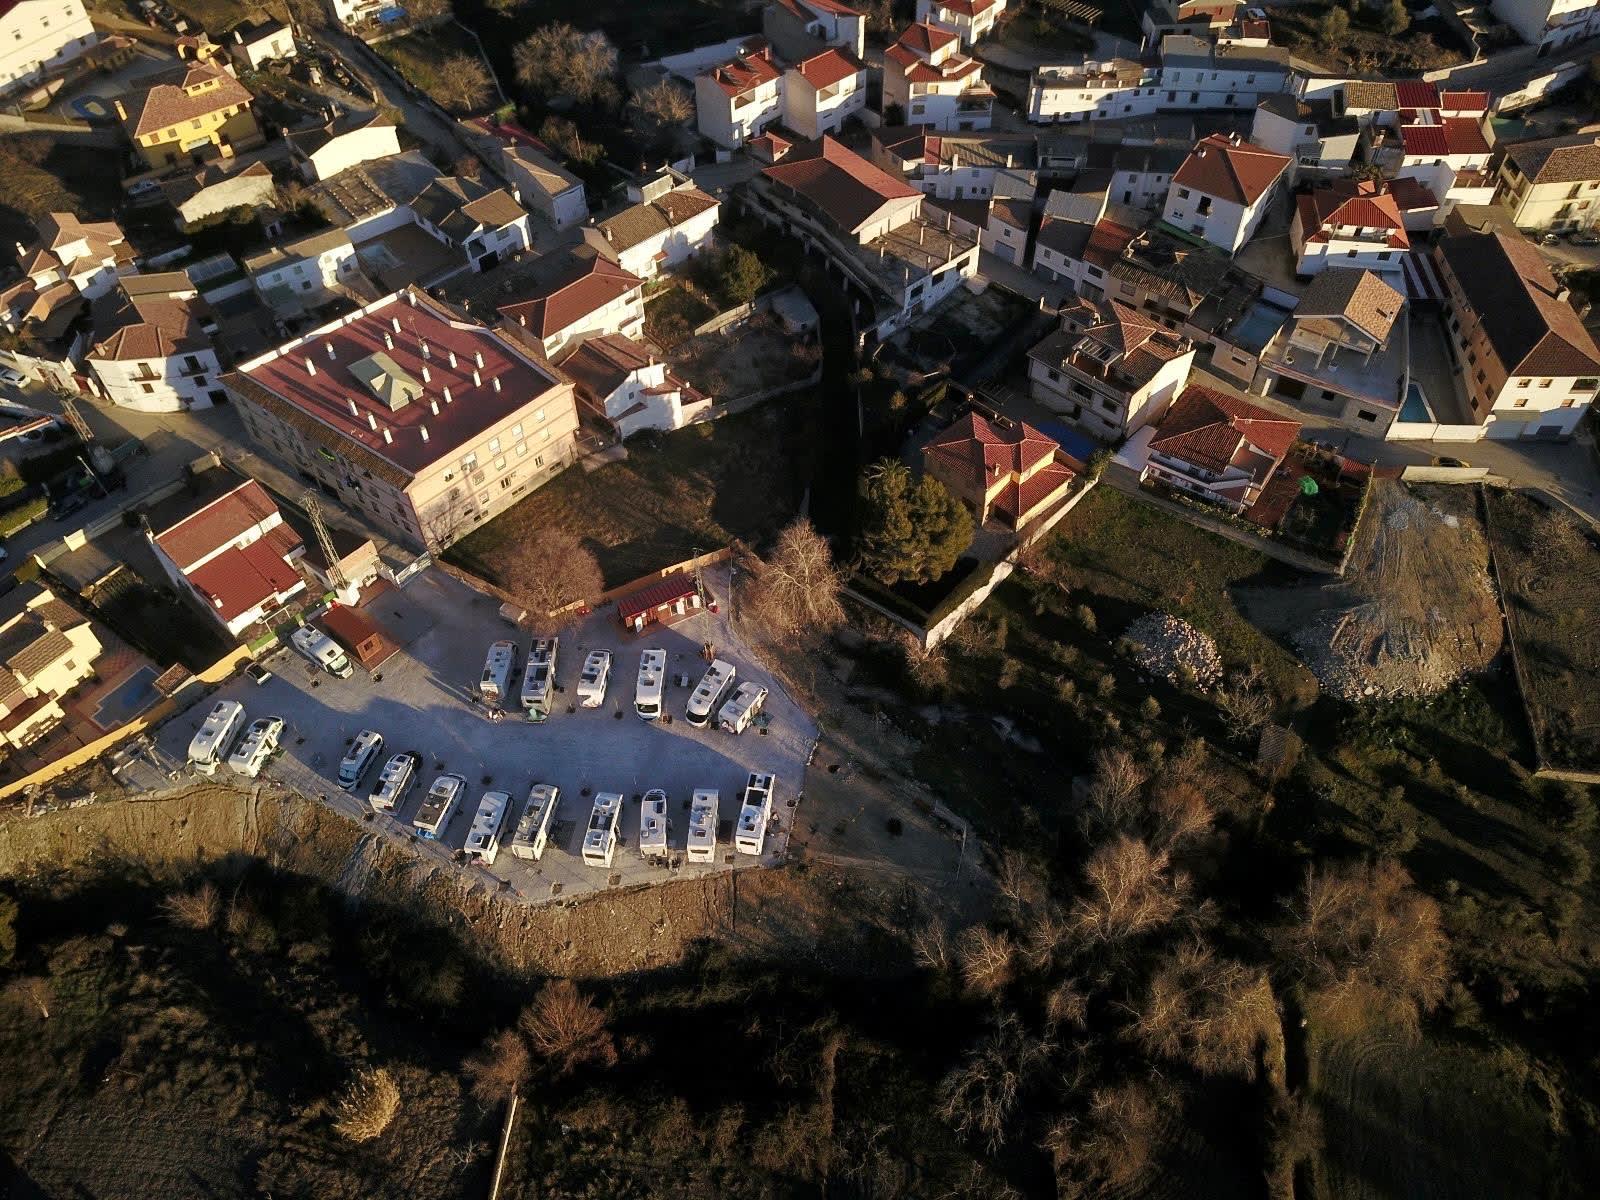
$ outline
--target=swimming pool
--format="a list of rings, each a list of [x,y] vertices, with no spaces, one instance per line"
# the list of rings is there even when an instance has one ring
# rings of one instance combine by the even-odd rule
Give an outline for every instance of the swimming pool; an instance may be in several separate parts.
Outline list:
[[[1398,413],[1398,422],[1434,422],[1435,418],[1418,383],[1413,380],[1408,382],[1405,400]]]

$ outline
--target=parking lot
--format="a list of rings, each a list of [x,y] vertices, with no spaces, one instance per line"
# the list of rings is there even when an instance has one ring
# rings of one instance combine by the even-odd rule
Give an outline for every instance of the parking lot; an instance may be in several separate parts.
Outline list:
[[[513,709],[496,723],[473,700],[488,648],[495,639],[517,638],[525,652],[532,635],[514,631],[494,602],[432,568],[369,601],[364,611],[403,648],[372,678],[359,668],[345,680],[318,671],[293,651],[281,651],[266,661],[275,677],[260,686],[238,676],[166,724],[158,735],[158,748],[172,761],[184,763],[189,741],[217,699],[239,700],[250,718],[274,713],[287,721],[282,750],[262,773],[363,820],[381,761],[405,749],[423,757],[419,778],[397,814],[371,817],[373,827],[409,840],[412,820],[434,778],[449,771],[467,779],[468,793],[437,844],[413,838],[418,849],[448,864],[463,845],[481,794],[490,789],[511,792],[515,806],[495,865],[460,869],[532,900],[778,861],[786,850],[807,760],[816,739],[815,723],[749,655],[731,632],[726,613],[702,611],[669,628],[652,628],[637,636],[621,630],[610,605],[560,634],[556,704],[547,722],[532,724]],[[706,641],[735,666],[740,680],[753,680],[769,688],[765,730],[753,725],[740,736],[691,727],[682,718],[686,699],[706,667],[700,651]],[[733,852],[732,831],[749,772],[772,772],[777,778],[772,822],[761,859]],[[553,783],[562,790],[547,849],[537,863],[510,854],[511,835],[533,783]],[[621,792],[625,798],[615,858],[610,871],[585,864],[578,854],[595,792]],[[718,852],[716,862],[689,864],[684,859],[690,793],[709,786],[720,792]],[[667,651],[666,721],[644,722],[633,714],[634,685],[641,651],[654,646]],[[645,862],[638,850],[640,797],[657,786],[669,794],[668,862]],[[385,750],[353,795],[340,791],[334,779],[348,742],[364,727],[384,735]],[[597,646],[613,650],[612,676],[602,708],[576,708],[575,688],[584,655]],[[705,579],[713,597],[726,597],[726,572],[708,571]],[[509,689],[514,700],[521,674]]]

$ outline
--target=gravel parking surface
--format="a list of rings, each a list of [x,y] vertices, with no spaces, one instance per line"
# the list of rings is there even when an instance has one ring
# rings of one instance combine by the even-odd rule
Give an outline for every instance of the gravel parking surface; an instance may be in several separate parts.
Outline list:
[[[448,771],[468,780],[467,797],[437,844],[414,839],[417,849],[447,864],[463,845],[481,794],[490,789],[510,791],[516,805],[494,866],[461,866],[471,876],[534,901],[604,888],[771,863],[783,858],[817,727],[732,636],[726,613],[703,611],[670,628],[656,628],[636,636],[622,630],[609,606],[562,633],[556,679],[562,694],[548,722],[534,725],[513,711],[495,723],[472,701],[487,649],[494,640],[515,636],[525,650],[531,639],[499,616],[497,604],[433,569],[369,601],[365,612],[403,646],[373,679],[360,669],[344,681],[317,671],[299,655],[283,650],[267,662],[275,677],[260,687],[238,676],[166,724],[157,739],[162,752],[183,763],[192,735],[217,699],[238,699],[252,718],[270,713],[286,718],[284,747],[263,773],[362,819],[382,760],[408,749],[424,758],[418,781],[397,814],[371,817],[375,832],[411,839],[411,821],[433,779]],[[684,704],[706,666],[699,653],[707,641],[746,678],[768,686],[766,733],[753,726],[740,736],[691,727],[682,718]],[[733,852],[731,834],[746,776],[757,769],[777,775],[774,818],[761,859]],[[538,863],[511,857],[509,840],[532,783],[554,783],[562,790],[547,850]],[[619,791],[625,798],[618,848],[611,870],[585,865],[578,853],[595,792]],[[718,861],[691,865],[684,860],[690,793],[704,786],[720,791]],[[668,652],[667,722],[644,722],[632,712],[634,682],[642,649],[658,646]],[[670,799],[669,863],[647,862],[638,854],[639,800],[652,787],[666,788]],[[347,744],[363,728],[377,729],[385,737],[385,751],[353,795],[340,791],[334,779]],[[613,675],[601,709],[574,708],[577,677],[586,651],[603,646],[613,650]],[[726,573],[706,573],[713,597],[726,597]]]

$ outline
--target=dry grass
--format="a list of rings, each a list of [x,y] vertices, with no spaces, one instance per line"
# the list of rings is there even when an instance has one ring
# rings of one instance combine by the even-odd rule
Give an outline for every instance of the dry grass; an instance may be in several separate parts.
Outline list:
[[[335,1106],[335,1129],[341,1136],[358,1143],[372,1140],[382,1134],[399,1110],[400,1094],[398,1086],[388,1071],[381,1068],[363,1068],[355,1076]]]

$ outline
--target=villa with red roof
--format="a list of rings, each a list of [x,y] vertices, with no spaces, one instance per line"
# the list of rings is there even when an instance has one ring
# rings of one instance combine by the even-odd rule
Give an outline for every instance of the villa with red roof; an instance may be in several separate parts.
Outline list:
[[[1398,279],[1411,247],[1401,210],[1385,183],[1366,179],[1342,179],[1296,197],[1296,210],[1290,226],[1290,241],[1297,258],[1297,275],[1312,276],[1327,268],[1367,269]]]
[[[884,52],[883,85],[884,110],[897,105],[903,123],[927,125],[945,132],[983,130],[990,127],[994,94],[983,78],[981,63],[961,52],[958,34],[939,26],[921,22],[909,26],[895,43]]]
[[[783,103],[784,125],[809,139],[839,132],[847,119],[864,109],[867,95],[867,71],[864,63],[846,50],[831,47],[786,69],[783,81]]]
[[[307,585],[296,564],[306,551],[300,535],[287,525],[271,495],[254,479],[244,479],[222,494],[207,500],[180,518],[146,532],[158,561],[174,583],[188,590],[229,635],[237,637],[276,613],[292,598],[306,591]]]
[[[572,383],[555,373],[532,344],[524,349],[510,329],[503,334],[466,319],[413,287],[388,296],[238,366],[223,380],[257,449],[330,493],[342,504],[415,546],[438,550],[509,507],[575,461],[578,420]]]
[[[695,102],[698,131],[717,145],[727,149],[738,149],[784,113],[783,75],[773,61],[771,51],[764,45],[741,51],[734,59],[700,74],[695,81]]]
[[[923,450],[924,470],[942,483],[972,511],[979,527],[992,522],[1012,531],[1020,531],[1070,492],[1077,476],[1057,441],[1024,422],[994,421],[970,412],[930,440]]]
[[[1232,254],[1245,244],[1257,229],[1291,164],[1290,158],[1229,135],[1213,134],[1201,140],[1173,176],[1163,213],[1164,221],[1185,232],[1196,235]]]
[[[1008,0],[918,0],[915,20],[936,25],[956,33],[964,47],[970,48],[979,40],[993,32],[999,18],[1006,9]]]
[[[546,356],[552,358],[562,349],[589,336],[619,335],[630,338],[640,337],[644,328],[643,281],[607,258],[585,249],[571,252],[571,264],[524,299],[499,306],[501,317],[515,324],[540,343]]]
[[[1156,424],[1140,478],[1154,480],[1238,512],[1256,502],[1300,434],[1301,423],[1208,387],[1189,385]]]
[[[838,47],[861,61],[865,53],[865,15],[857,9],[836,0],[770,0],[763,9],[763,34],[781,58],[793,62],[809,58],[829,47]]]

